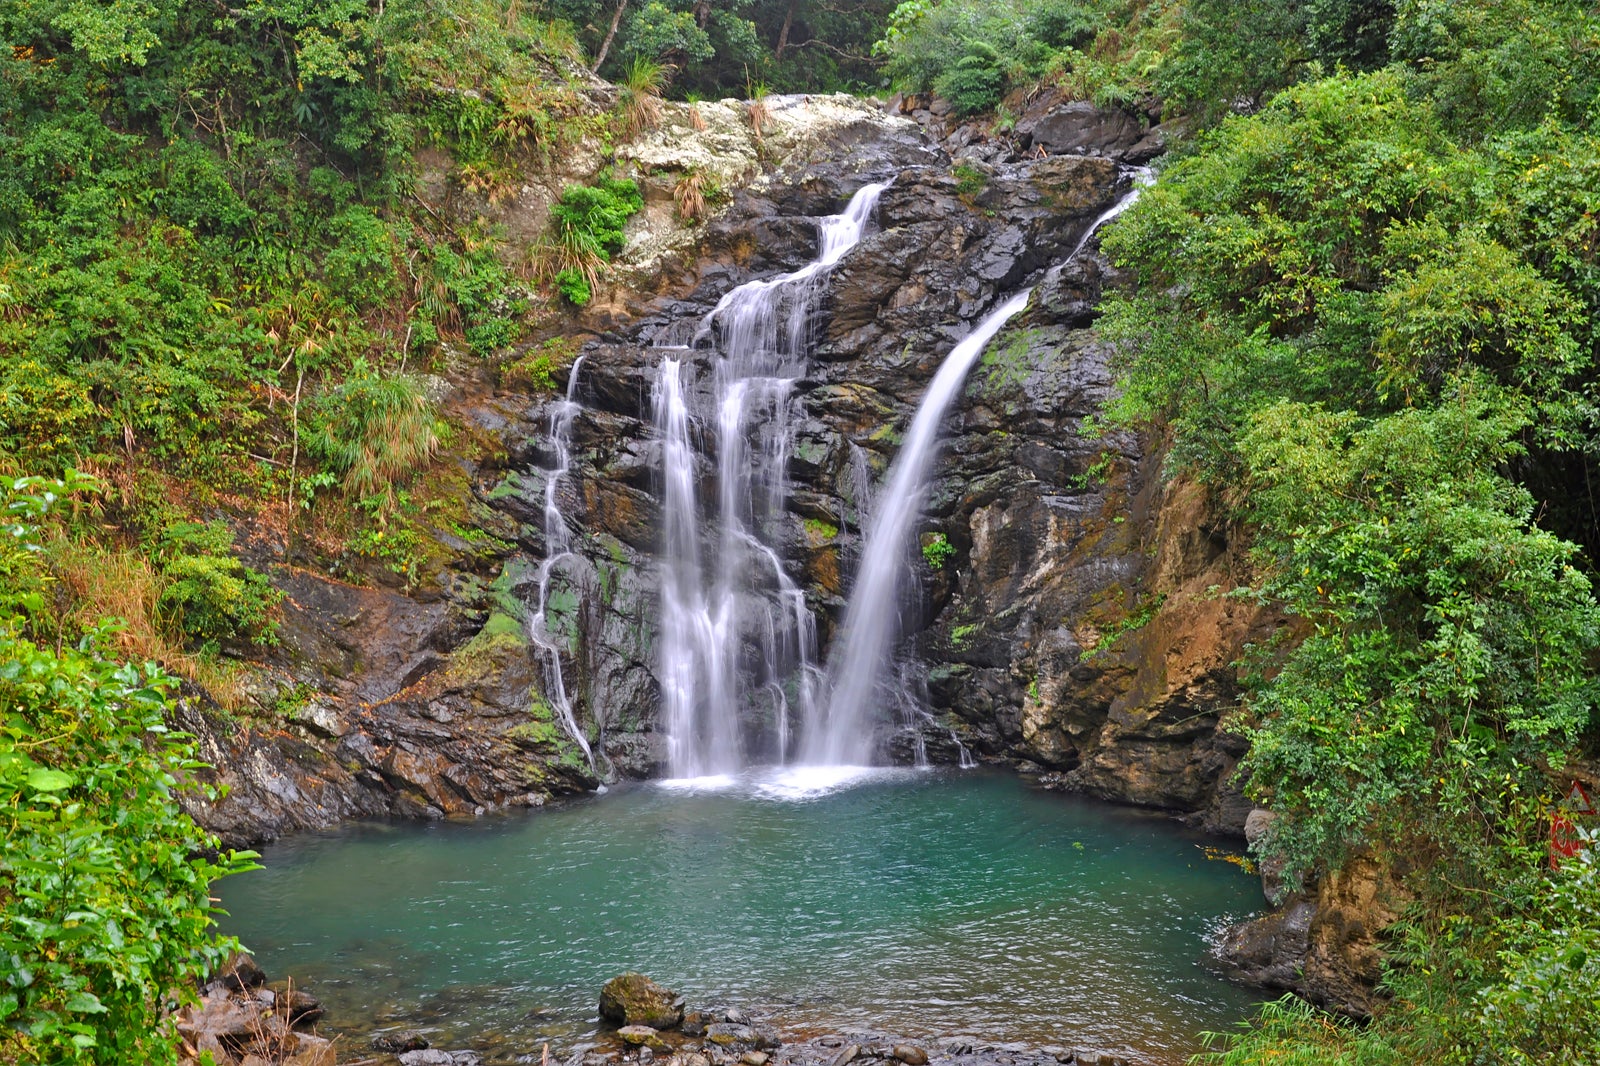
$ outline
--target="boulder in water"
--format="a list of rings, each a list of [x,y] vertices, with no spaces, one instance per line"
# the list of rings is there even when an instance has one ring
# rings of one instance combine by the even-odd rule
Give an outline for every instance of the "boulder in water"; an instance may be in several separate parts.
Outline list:
[[[598,1010],[602,1018],[619,1026],[648,1026],[654,1029],[669,1029],[678,1026],[684,1018],[684,1002],[677,994],[661,986],[643,974],[629,972],[612,979],[602,989]]]
[[[384,1033],[372,1037],[371,1045],[375,1050],[395,1054],[412,1051],[429,1049],[431,1043],[423,1034],[415,1030],[407,1030],[396,1033]]]
[[[926,1050],[913,1045],[901,1044],[894,1046],[891,1053],[894,1058],[909,1066],[925,1066],[928,1062],[928,1056]]]

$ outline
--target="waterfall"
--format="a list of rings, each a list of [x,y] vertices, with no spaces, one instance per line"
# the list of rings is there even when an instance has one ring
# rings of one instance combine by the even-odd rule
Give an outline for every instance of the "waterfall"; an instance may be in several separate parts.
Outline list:
[[[795,272],[748,283],[729,291],[701,324],[693,346],[713,348],[721,355],[711,376],[709,405],[698,417],[693,407],[684,358],[664,357],[651,394],[656,430],[661,442],[664,521],[660,664],[669,771],[677,779],[722,775],[738,770],[744,762],[739,713],[765,694],[781,759],[787,756],[791,715],[815,721],[822,674],[816,663],[816,628],[801,591],[786,571],[777,543],[788,490],[786,471],[793,444],[794,385],[806,370],[811,317],[822,275],[860,241],[884,184],[871,184],[858,191],[842,214],[820,219],[818,258]],[[694,438],[715,430],[717,491],[703,514],[698,498]]]
[[[944,414],[960,391],[970,369],[999,330],[1028,304],[1031,288],[1014,295],[986,317],[949,353],[920,403],[904,443],[891,468],[886,486],[874,499],[861,562],[829,664],[830,698],[807,729],[802,760],[807,763],[832,766],[867,764],[874,759],[873,712],[880,704],[877,687],[889,668],[892,648],[900,636],[900,593],[909,575],[910,537],[924,505]],[[1132,189],[1093,222],[1067,258],[1048,272],[1056,275],[1080,255],[1100,228],[1128,209],[1151,179],[1151,171],[1137,167]]]
[[[565,730],[582,751],[591,769],[595,769],[595,759],[589,743],[578,725],[564,679],[562,664],[562,642],[548,631],[547,614],[551,581],[556,568],[572,557],[570,534],[557,498],[558,486],[571,469],[571,428],[582,406],[575,399],[583,356],[573,362],[564,398],[551,408],[549,437],[556,463],[545,478],[543,511],[546,553],[536,573],[537,593],[536,605],[528,624],[529,638],[545,657],[545,693]]]
[[[875,498],[861,563],[835,651],[836,666],[830,662],[832,692],[824,713],[807,732],[803,756],[805,762],[826,765],[870,763],[873,755],[870,722],[877,685],[899,633],[899,593],[907,571],[907,544],[914,524],[920,519],[929,471],[937,448],[942,416],[961,388],[968,372],[993,336],[1027,304],[1031,289],[1016,294],[985,318],[949,353],[925,394],[881,492]]]

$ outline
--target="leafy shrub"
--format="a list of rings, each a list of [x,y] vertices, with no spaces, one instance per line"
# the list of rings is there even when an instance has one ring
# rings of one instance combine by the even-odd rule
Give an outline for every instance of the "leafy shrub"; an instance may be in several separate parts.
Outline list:
[[[981,52],[970,52],[957,60],[953,67],[936,78],[933,84],[934,90],[950,101],[958,114],[968,116],[989,110],[999,103],[1005,92],[1006,80],[1004,73],[998,69],[992,56]]]
[[[1092,42],[1104,20],[1097,13],[1074,0],[1042,0],[1024,12],[1023,23],[1027,33],[1043,44],[1053,49],[1082,49]]]
[[[575,306],[584,307],[592,298],[592,288],[586,275],[580,269],[568,268],[558,272],[555,276],[554,282],[560,294]]]
[[[643,201],[635,182],[629,179],[602,178],[593,186],[569,185],[564,189],[561,199],[551,207],[550,214],[555,243],[550,252],[550,276],[563,296],[575,305],[582,306],[590,300],[601,271],[615,253],[621,250],[625,242],[624,228],[629,218],[642,208]]]
[[[643,201],[634,180],[601,178],[592,186],[570,185],[565,188],[559,201],[550,208],[551,220],[559,240],[565,243],[593,249],[607,259],[621,249],[625,243],[624,228],[629,218],[643,207]]]
[[[222,522],[199,523],[185,522],[171,525],[161,534],[155,550],[165,584],[159,602],[169,621],[190,640],[213,649],[223,641],[246,640],[259,644],[276,643],[276,627],[270,612],[283,597],[262,574],[248,567],[232,554],[233,534]]]
[[[106,654],[108,629],[92,633],[77,646],[54,650],[18,637],[14,616],[0,619],[0,836],[0,960],[0,1060],[94,1066],[176,1063],[178,1045],[168,1009],[173,1000],[192,998],[196,980],[212,971],[238,944],[217,936],[209,894],[211,880],[250,868],[252,853],[216,852],[216,840],[198,828],[176,803],[179,792],[211,797],[211,791],[197,783],[194,739],[168,731],[163,721],[173,680],[154,666],[119,665]],[[11,519],[6,535],[19,545],[34,544],[35,523],[52,501],[37,480],[0,486],[0,506]],[[16,605],[0,602],[0,614]]]

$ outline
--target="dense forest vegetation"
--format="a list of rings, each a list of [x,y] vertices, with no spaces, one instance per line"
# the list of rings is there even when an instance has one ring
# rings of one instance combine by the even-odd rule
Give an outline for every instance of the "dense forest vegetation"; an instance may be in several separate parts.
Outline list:
[[[413,571],[417,515],[448,516],[450,487],[416,475],[451,436],[420,376],[465,359],[548,386],[550,354],[509,354],[588,292],[630,202],[621,180],[568,193],[545,246],[514,248],[492,226],[451,224],[419,186],[419,150],[444,153],[453,191],[490,200],[582,140],[609,146],[634,133],[629,98],[815,89],[936,91],[1003,134],[1032,90],[1049,83],[1106,107],[1149,107],[1189,128],[1154,189],[1106,238],[1107,253],[1138,283],[1107,306],[1101,328],[1121,352],[1124,396],[1107,418],[1156,429],[1170,443],[1170,469],[1197,477],[1254,534],[1258,581],[1248,590],[1296,618],[1294,642],[1257,649],[1237,726],[1252,738],[1245,769],[1253,795],[1281,815],[1263,851],[1297,885],[1364,851],[1398,869],[1416,902],[1392,937],[1388,1008],[1359,1028],[1284,1004],[1221,1048],[1228,1063],[1585,1063],[1600,1060],[1600,875],[1588,860],[1549,870],[1543,842],[1563,760],[1594,743],[1600,618],[1591,584],[1599,544],[1595,354],[1600,278],[1600,11],[1577,0],[726,0],[402,0],[221,4],[179,0],[42,0],[0,6],[10,56],[0,63],[0,702],[0,794],[6,801],[0,908],[0,1061],[163,1063],[175,1053],[157,1025],[166,1000],[222,952],[207,925],[206,879],[249,861],[212,853],[170,797],[193,751],[159,724],[180,674],[225,702],[239,668],[226,651],[274,640],[274,591],[211,514],[218,501],[279,531],[289,557],[330,567],[351,556]]]

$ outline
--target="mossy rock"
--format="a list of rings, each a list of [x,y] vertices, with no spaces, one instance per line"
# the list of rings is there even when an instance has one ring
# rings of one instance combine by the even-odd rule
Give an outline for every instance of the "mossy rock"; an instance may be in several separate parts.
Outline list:
[[[676,1028],[683,1020],[684,1002],[677,994],[661,986],[646,976],[636,972],[629,972],[612,979],[604,986],[600,997],[599,1010],[602,1018],[620,1026],[648,1026],[654,1029]]]

